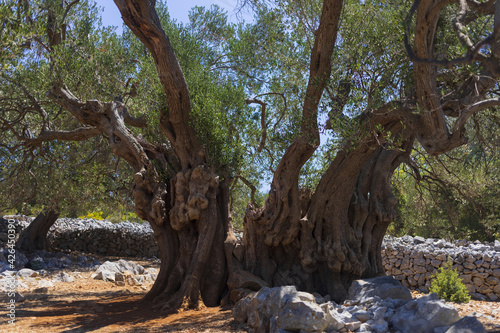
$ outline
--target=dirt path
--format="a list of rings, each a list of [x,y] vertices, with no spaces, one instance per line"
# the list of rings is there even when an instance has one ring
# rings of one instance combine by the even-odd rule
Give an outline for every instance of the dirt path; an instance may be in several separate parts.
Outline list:
[[[39,280],[51,279],[45,276],[32,279],[18,279],[27,286],[16,289],[25,297],[25,301],[16,303],[16,320],[14,325],[9,324],[7,314],[3,305],[0,309],[0,332],[7,332],[151,332],[246,332],[245,327],[234,322],[232,318],[231,309],[213,308],[208,308],[197,311],[187,311],[167,316],[160,310],[155,310],[146,304],[140,302],[152,285],[148,284],[140,286],[117,286],[111,282],[92,279],[93,271],[84,272],[66,268],[64,271],[75,277],[75,282],[55,282],[53,287],[38,287]],[[143,260],[131,259],[147,268],[159,268],[158,264]],[[1,304],[8,304],[9,298],[4,292],[0,298]],[[112,257],[100,257],[101,262],[121,259]]]

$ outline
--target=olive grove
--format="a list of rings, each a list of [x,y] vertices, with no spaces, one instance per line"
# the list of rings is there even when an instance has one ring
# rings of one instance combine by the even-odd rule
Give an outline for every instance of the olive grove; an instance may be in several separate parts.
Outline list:
[[[467,143],[466,124],[477,112],[494,110],[500,103],[498,96],[500,69],[500,1],[450,0],[380,1],[247,1],[246,5],[255,10],[256,22],[252,24],[229,25],[219,8],[193,10],[189,27],[169,22],[167,7],[155,1],[114,0],[129,31],[120,39],[104,28],[96,32],[90,17],[84,15],[87,1],[19,1],[10,11],[2,32],[2,43],[13,42],[2,47],[1,106],[2,149],[42,149],[48,142],[83,141],[99,136],[106,139],[113,154],[127,162],[133,172],[132,191],[137,215],[151,224],[161,252],[161,267],[157,280],[145,299],[169,310],[218,305],[231,291],[250,286],[256,280],[275,286],[292,284],[303,290],[327,294],[339,302],[354,279],[384,274],[379,248],[390,223],[396,218],[396,200],[391,187],[391,176],[402,163],[418,170],[411,154],[416,145],[431,156],[441,155]],[[247,185],[253,192],[243,218],[242,255],[236,258],[233,251],[238,242],[233,229],[231,200],[236,181]],[[264,203],[253,198],[258,174],[268,173],[271,179]],[[34,124],[29,135],[22,129],[27,119]]]

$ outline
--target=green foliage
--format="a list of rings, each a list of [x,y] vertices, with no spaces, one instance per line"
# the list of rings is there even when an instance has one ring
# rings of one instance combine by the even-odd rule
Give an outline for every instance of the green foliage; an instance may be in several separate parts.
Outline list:
[[[466,303],[470,301],[470,297],[467,288],[459,277],[458,272],[454,269],[452,269],[452,263],[448,262],[445,267],[440,267],[439,270],[433,277],[430,288],[430,292],[437,293],[440,298],[449,301],[457,303]]]
[[[124,93],[127,88],[125,82],[130,75],[134,58],[128,57],[120,37],[112,29],[102,27],[98,8],[94,2],[85,0],[73,2],[69,8],[67,1],[5,1],[0,4],[0,49],[0,160],[0,210],[36,216],[44,208],[51,207],[59,211],[62,216],[75,217],[97,209],[110,210],[119,203],[128,210],[133,210],[130,194],[131,173],[127,165],[113,157],[106,139],[99,136],[80,143],[53,141],[30,145],[18,145],[20,134],[35,139],[46,125],[49,130],[72,130],[82,125],[69,113],[62,111],[61,107],[50,100],[47,95],[55,81],[62,80],[80,100],[96,99],[109,101]],[[51,31],[59,36],[59,42],[53,44],[50,39]]]
[[[20,18],[24,16],[33,16],[34,9],[27,5],[16,7],[18,1],[9,0],[0,2],[0,21],[2,24],[0,27],[0,62],[2,65],[1,70],[5,72],[10,72],[17,68],[22,68],[22,64],[17,61],[21,57],[25,50],[31,43],[31,39],[35,37],[42,29],[42,22],[39,21],[28,24]]]
[[[470,136],[470,143],[440,157],[431,157],[419,152],[419,146],[412,156],[413,164],[421,170],[417,173],[406,165],[401,165],[396,171],[393,177],[393,189],[398,199],[398,208],[399,216],[389,231],[394,235],[401,236],[405,234],[418,235],[426,237],[453,239],[469,239],[485,241],[492,241],[500,236],[500,204],[498,200],[500,193],[500,150],[497,143],[500,138],[500,123],[498,113],[493,110],[486,110],[475,117],[474,122],[468,129]]]

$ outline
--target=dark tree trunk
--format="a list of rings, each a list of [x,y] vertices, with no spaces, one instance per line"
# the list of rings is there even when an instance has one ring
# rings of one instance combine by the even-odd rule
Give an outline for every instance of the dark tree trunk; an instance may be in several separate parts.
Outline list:
[[[154,1],[115,0],[124,21],[133,32],[151,52],[168,102],[168,112],[164,112],[160,118],[160,126],[172,145],[173,153],[168,156],[152,151],[146,151],[147,159],[144,153],[134,154],[138,165],[134,188],[134,196],[138,215],[151,223],[160,248],[162,262],[159,275],[151,291],[146,295],[146,300],[152,300],[166,310],[176,310],[180,308],[197,308],[203,305],[214,306],[219,304],[227,288],[228,270],[224,246],[225,240],[232,231],[228,212],[229,202],[228,188],[230,179],[220,179],[207,165],[204,148],[199,142],[190,120],[191,103],[187,84],[168,37],[163,30],[154,8]],[[168,183],[160,179],[150,160],[157,160],[163,169],[170,165],[175,165],[173,174],[169,175]]]
[[[180,308],[189,308],[196,309],[203,305],[210,306],[218,305],[227,292],[227,282],[228,270],[224,248],[224,242],[228,234],[230,222],[228,216],[228,180],[220,181],[207,167],[200,166],[185,172],[179,172],[171,182],[167,196],[166,204],[169,212],[164,219],[156,220],[151,220],[152,214],[140,216],[150,221],[160,248],[161,256],[160,274],[144,300],[152,300],[167,311],[176,310]],[[141,204],[141,196],[144,186],[135,188],[136,204],[140,207],[147,207],[148,203]],[[146,213],[138,209],[139,214]]]
[[[55,222],[60,214],[54,210],[49,209],[45,212],[41,212],[20,235],[16,246],[19,250],[26,251],[45,250],[49,250],[50,246],[47,238],[47,234],[50,228]]]
[[[119,102],[102,103],[94,101],[80,102],[64,87],[55,87],[53,94],[61,104],[74,112],[77,118],[85,119],[86,123],[97,127],[108,137],[114,154],[123,157],[135,170],[133,190],[136,212],[140,218],[148,221],[151,225],[160,248],[161,260],[160,272],[154,285],[145,299],[168,311],[174,311],[183,308],[198,308],[203,305],[214,306],[219,304],[227,288],[227,280],[228,272],[224,246],[225,239],[232,233],[228,212],[229,202],[228,190],[230,178],[221,179],[204,162],[202,151],[191,158],[191,150],[183,150],[181,144],[174,154],[162,145],[155,146],[134,137],[125,125],[127,112],[125,106]],[[185,131],[174,136],[179,140],[183,140],[182,135],[190,135],[190,141],[196,136]]]
[[[389,223],[394,219],[396,202],[391,190],[391,176],[400,163],[407,159],[413,144],[413,137],[405,137],[401,149],[391,149],[388,143],[381,146],[376,142],[363,143],[356,147],[339,152],[320,182],[315,192],[309,200],[303,198],[301,216],[298,220],[271,224],[265,213],[266,207],[250,210],[244,220],[244,239],[245,255],[243,261],[244,268],[261,278],[271,285],[287,285],[292,284],[303,290],[328,294],[336,301],[342,301],[347,295],[347,290],[354,279],[385,274],[381,259],[381,244]],[[287,235],[293,235],[291,242],[276,241],[273,230],[286,230]],[[391,125],[396,129],[398,123]],[[278,210],[287,208],[278,206]]]

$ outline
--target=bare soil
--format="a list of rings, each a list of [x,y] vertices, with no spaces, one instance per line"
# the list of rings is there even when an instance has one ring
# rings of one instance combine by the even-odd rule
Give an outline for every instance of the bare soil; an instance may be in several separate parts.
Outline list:
[[[95,272],[79,270],[76,274],[74,269],[63,270],[75,277],[75,282],[54,282],[55,287],[39,288],[35,283],[20,279],[28,287],[17,289],[27,300],[16,304],[16,319],[15,324],[9,324],[5,306],[0,307],[0,332],[7,332],[107,332],[246,332],[246,326],[234,322],[230,308],[205,308],[198,311],[190,310],[168,315],[159,309],[152,309],[150,305],[140,302],[150,288],[151,284],[139,286],[118,286],[111,282],[93,279],[91,275]],[[159,268],[158,264],[147,261],[128,258],[145,267]],[[115,261],[121,258],[107,257],[98,259],[102,262],[109,260]],[[3,294],[0,300],[2,304],[7,304],[8,300],[7,295]]]
[[[75,282],[54,282],[55,287],[39,288],[36,282],[21,281],[28,286],[17,289],[27,300],[16,304],[16,321],[14,325],[8,323],[7,311],[3,305],[0,309],[0,331],[5,332],[188,332],[246,332],[246,325],[237,324],[233,319],[230,308],[207,308],[196,311],[185,311],[169,315],[140,301],[152,285],[132,286],[117,286],[111,282],[91,279],[92,271],[82,271],[74,268],[64,270],[75,277]],[[468,304],[460,305],[454,304],[462,316],[474,313],[485,325],[489,332],[500,332],[500,303],[472,301]],[[158,264],[150,261],[131,259],[144,266],[158,268]],[[0,300],[2,304],[8,304],[7,294],[3,294]],[[108,260],[116,260],[120,258],[99,258],[101,262]],[[415,292],[414,297],[422,296]]]

